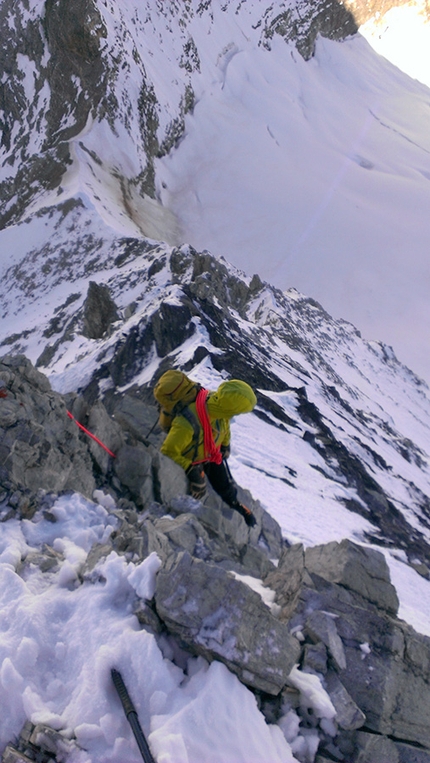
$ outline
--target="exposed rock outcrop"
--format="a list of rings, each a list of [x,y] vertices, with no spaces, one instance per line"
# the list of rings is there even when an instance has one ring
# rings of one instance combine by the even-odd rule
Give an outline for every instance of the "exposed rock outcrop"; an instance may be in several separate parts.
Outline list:
[[[87,296],[83,308],[83,335],[89,338],[98,339],[102,337],[109,328],[111,324],[119,318],[117,308],[110,295],[108,287],[102,284],[98,284],[94,281],[90,281]]]
[[[0,185],[0,194],[4,205],[0,217],[1,228],[22,215],[27,205],[36,197],[60,186],[64,173],[72,161],[68,141],[84,129],[89,118],[93,117],[106,91],[108,73],[101,57],[106,28],[96,3],[91,0],[78,0],[73,5],[59,0],[50,0],[39,7],[26,7],[15,2],[3,3],[0,12],[0,25],[3,41],[1,55],[2,70],[8,73],[7,81],[1,85],[1,111],[2,143],[8,155],[8,162],[14,169],[7,180]],[[23,57],[31,72],[26,90],[26,77],[22,70]]]
[[[287,681],[288,675],[299,657],[300,649],[299,643],[289,634],[288,629],[273,616],[268,607],[262,605],[261,597],[245,584],[220,567],[193,557],[186,551],[170,557],[158,574],[155,601],[157,613],[170,631],[175,634],[195,651],[211,660],[217,658],[226,664],[247,685],[272,694],[278,694]]]
[[[390,582],[388,570],[382,556],[378,555],[369,556],[364,550],[345,539],[341,544],[334,543],[315,547],[305,551],[305,564],[307,571],[312,575],[322,575],[326,580],[340,585],[363,596],[390,614],[396,614],[398,610],[398,600],[396,592]]]
[[[4,356],[0,361],[0,379],[3,383],[0,404],[0,499],[4,516],[32,516],[39,506],[43,506],[46,494],[76,491],[91,499],[96,486],[106,488],[114,499],[143,512],[151,503],[169,508],[169,513],[178,516],[191,510],[198,521],[208,526],[211,534],[215,533],[224,535],[222,558],[236,555],[237,563],[251,570],[266,571],[270,556],[277,558],[283,546],[279,525],[249,496],[245,497],[257,517],[258,527],[250,534],[242,518],[222,503],[218,496],[210,491],[203,505],[186,496],[187,486],[184,471],[158,451],[160,430],[147,434],[157,420],[155,401],[150,404],[129,396],[122,396],[112,403],[114,415],[110,414],[99,399],[90,404],[81,396],[72,393],[64,397],[52,390],[48,380],[23,356]],[[155,510],[155,516],[164,515],[165,509]],[[176,549],[182,545],[173,540],[171,545]],[[197,533],[200,537],[205,533],[200,526]],[[169,525],[168,537],[175,526]],[[250,539],[252,551],[247,547]],[[114,414],[118,407],[118,419]]]
[[[324,675],[324,683],[338,712],[338,725],[347,731],[364,725],[369,731],[400,740],[417,743],[430,750],[430,738],[427,720],[430,712],[427,661],[429,657],[430,640],[396,618],[398,602],[396,592],[390,581],[384,557],[377,551],[361,547],[347,541],[307,549],[297,546],[284,550],[277,570],[266,575],[265,582],[277,591],[276,599],[282,606],[280,618],[304,635],[303,668]],[[342,754],[348,755],[349,737],[340,733],[338,743]],[[292,591],[290,582],[292,568],[298,568],[297,583]],[[294,612],[287,607],[288,600],[294,601]]]
[[[91,497],[96,484],[93,474],[93,467],[88,448],[80,440],[77,428],[68,417],[65,403],[61,396],[53,392],[46,377],[36,370],[28,360],[21,356],[9,357],[0,360],[0,378],[5,382],[6,396],[1,400],[0,413],[0,482],[3,500],[12,508],[17,508],[21,512],[35,509],[35,500],[39,491],[52,492],[75,490]]]

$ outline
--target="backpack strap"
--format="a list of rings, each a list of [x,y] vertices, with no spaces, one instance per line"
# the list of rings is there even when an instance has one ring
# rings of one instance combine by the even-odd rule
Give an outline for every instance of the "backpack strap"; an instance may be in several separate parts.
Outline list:
[[[192,412],[188,406],[182,403],[178,403],[175,407],[173,413],[174,416],[179,415],[183,416],[191,425],[193,427],[194,439],[195,444],[194,447],[194,452],[192,458],[192,462],[196,461],[199,446],[200,434],[201,429],[199,421],[197,416]]]

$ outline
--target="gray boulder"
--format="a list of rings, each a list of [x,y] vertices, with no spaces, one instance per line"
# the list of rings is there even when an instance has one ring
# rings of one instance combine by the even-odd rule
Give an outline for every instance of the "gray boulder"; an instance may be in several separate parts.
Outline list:
[[[417,742],[430,749],[430,685],[428,667],[430,663],[430,639],[415,632],[405,624],[369,611],[358,606],[352,611],[346,612],[337,619],[337,629],[344,643],[347,666],[341,677],[346,689],[366,716],[366,726],[371,730],[407,741]],[[369,647],[364,654],[361,647],[365,644]]]
[[[233,539],[235,544],[239,547],[244,547],[248,537],[243,521],[238,525],[239,531],[230,527],[226,529],[225,522],[226,517],[234,521],[234,514],[232,510],[225,506],[221,499],[209,489],[209,495],[206,495],[203,500],[198,501],[187,495],[174,496],[168,504],[174,514],[191,513],[203,524],[210,533],[227,538]]]
[[[344,687],[356,705],[366,717],[366,727],[372,732],[405,741],[416,742],[430,749],[430,728],[428,722],[430,715],[430,684],[429,675],[430,653],[430,638],[416,633],[413,629],[372,604],[361,595],[338,584],[328,582],[320,575],[313,577],[312,586],[303,585],[301,590],[296,609],[290,620],[290,628],[301,628],[307,639],[313,643],[318,633],[327,641],[323,628],[318,632],[314,622],[323,612],[335,616],[336,631],[343,644],[346,665],[344,669],[332,662]],[[306,631],[309,613],[315,613],[311,618],[312,631]]]
[[[145,516],[141,517],[142,522],[131,522],[123,515],[122,520],[120,525],[111,536],[111,543],[115,551],[121,554],[125,554],[130,557],[136,562],[137,560],[141,561],[149,556],[153,552],[157,553],[162,562],[166,560],[172,552],[172,547],[167,537],[156,529],[151,519]]]
[[[210,660],[218,659],[226,664],[248,686],[276,695],[285,684],[289,673],[299,657],[300,647],[296,639],[289,634],[287,628],[275,618],[257,593],[220,567],[194,558],[186,551],[170,557],[158,573],[156,581],[155,604],[158,615],[175,634],[194,651]]]
[[[66,407],[62,396],[52,391],[48,379],[35,369],[29,360],[22,356],[6,356],[0,359],[0,377],[5,383],[7,397],[0,399],[0,477],[3,487],[10,491],[24,491],[34,496],[38,490],[57,492],[65,490],[76,490],[88,497],[92,496],[95,485],[92,463],[87,447],[80,441],[78,428],[68,417]]]
[[[389,571],[382,553],[344,541],[304,550],[300,545],[284,550],[277,569],[265,576],[265,583],[276,591],[276,602],[281,606],[280,619],[289,623],[290,628],[303,633],[303,668],[322,674],[337,711],[339,727],[350,732],[364,724],[375,735],[417,743],[430,749],[429,719],[430,715],[430,639],[417,633],[411,628],[394,617],[397,607],[397,594],[390,582]]]
[[[395,743],[385,736],[381,736],[358,731],[357,738],[357,744],[358,750],[353,763],[399,763],[399,755]],[[410,760],[408,763],[412,763]]]
[[[188,488],[186,475],[183,469],[171,459],[163,455],[152,446],[149,446],[154,468],[154,477],[156,481],[156,491],[158,494],[158,500],[169,507],[179,496],[185,496]]]
[[[383,555],[378,551],[361,547],[346,539],[339,543],[335,542],[307,549],[305,555],[305,566],[309,573],[319,575],[328,581],[339,584],[357,593],[391,614],[397,614],[399,604],[396,591],[390,580],[389,571]]]
[[[326,646],[329,654],[338,670],[344,670],[346,667],[346,660],[345,653],[342,642],[338,634],[334,618],[329,613],[318,611],[313,611],[306,620],[305,633],[316,643],[320,642]]]
[[[158,411],[154,405],[148,405],[136,397],[126,394],[115,404],[113,414],[114,418],[120,425],[123,430],[129,432],[132,436],[146,444],[149,436],[151,442],[155,442],[158,446],[164,438],[164,436],[156,425],[158,421]]]
[[[325,686],[336,711],[336,722],[342,729],[349,730],[354,730],[363,726],[366,720],[366,716],[360,709],[349,694],[335,673],[329,673],[325,679]]]
[[[296,608],[302,589],[306,572],[304,564],[304,548],[302,544],[296,544],[288,548],[283,549],[277,568],[269,572],[264,579],[265,584],[276,592],[276,602],[280,607],[279,619],[283,621],[289,621]],[[312,586],[312,582],[308,575],[308,583]]]
[[[401,742],[395,742],[395,747],[399,757],[398,759],[399,763],[430,763],[430,750],[427,750]]]
[[[275,569],[271,560],[279,556],[277,538],[271,524],[271,532],[266,537],[262,524],[266,513],[257,502],[248,502],[257,519],[257,526],[250,531],[240,514],[226,505],[209,487],[208,493],[203,502],[198,501],[187,495],[176,496],[169,504],[169,511],[175,515],[186,513],[195,516],[208,533],[211,538],[215,537],[222,547],[228,549],[228,558],[221,562],[225,568],[234,569],[241,568],[242,572],[262,578]],[[274,546],[270,545],[275,537]],[[274,519],[272,524],[277,525]]]
[[[124,444],[124,437],[121,428],[109,415],[101,401],[97,401],[91,408],[88,419],[88,428],[115,456]],[[98,443],[94,439],[89,438],[88,446],[93,457],[102,473],[107,474],[112,462],[112,456]]]
[[[327,673],[327,668],[328,656],[327,649],[323,643],[320,642],[316,644],[311,644],[305,643],[303,651],[303,661],[302,666],[304,671],[324,675]]]
[[[172,550],[179,552],[183,550],[188,552],[192,556],[198,559],[215,563],[221,563],[231,559],[228,547],[220,538],[216,537],[211,538],[205,528],[193,514],[183,514],[173,519],[167,516],[154,520],[154,526],[155,530],[161,533],[170,543]]]
[[[139,507],[143,507],[147,503],[154,500],[153,483],[153,471],[152,458],[147,448],[139,444],[137,446],[123,445],[117,453],[114,462],[114,470],[116,475],[122,484],[128,488],[133,499]]]
[[[279,559],[285,545],[282,536],[282,532],[279,524],[269,512],[263,509],[259,501],[255,500],[249,491],[238,485],[238,500],[249,508],[253,513],[257,521],[257,526],[250,531],[249,536],[252,543],[257,543],[260,548],[265,549],[268,555],[272,559]]]

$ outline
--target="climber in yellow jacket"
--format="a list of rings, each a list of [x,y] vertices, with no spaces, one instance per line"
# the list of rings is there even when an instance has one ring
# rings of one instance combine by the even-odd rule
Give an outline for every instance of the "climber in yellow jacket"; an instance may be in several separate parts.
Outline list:
[[[246,382],[235,379],[223,382],[216,391],[211,392],[202,388],[180,371],[173,370],[165,372],[154,387],[154,395],[160,405],[160,424],[168,433],[160,451],[173,460],[184,469],[188,477],[190,493],[197,499],[202,498],[206,491],[206,478],[225,502],[243,516],[248,526],[254,526],[256,522],[252,512],[237,501],[237,489],[226,462],[230,451],[230,419],[236,415],[252,411],[256,403],[256,397],[252,389]]]

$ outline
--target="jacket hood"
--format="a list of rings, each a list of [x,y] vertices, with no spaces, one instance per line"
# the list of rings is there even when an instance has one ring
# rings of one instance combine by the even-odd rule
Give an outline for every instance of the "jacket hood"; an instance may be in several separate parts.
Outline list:
[[[212,417],[219,418],[231,418],[236,415],[252,411],[257,402],[255,394],[251,387],[244,381],[234,379],[222,383],[215,392],[210,393],[207,404],[209,413]]]

